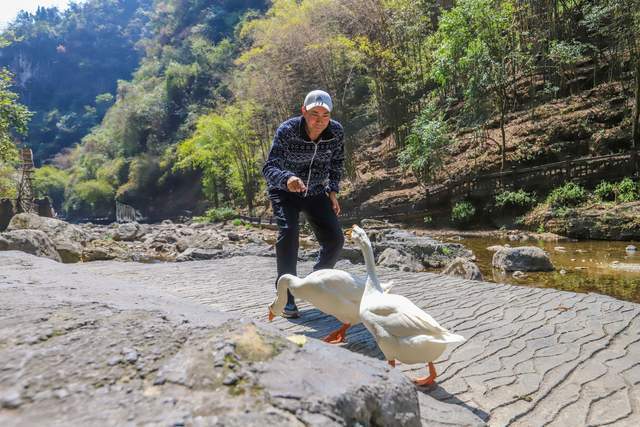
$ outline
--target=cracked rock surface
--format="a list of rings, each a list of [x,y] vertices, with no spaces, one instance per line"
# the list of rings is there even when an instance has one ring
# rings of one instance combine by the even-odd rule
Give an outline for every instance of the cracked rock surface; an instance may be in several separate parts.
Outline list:
[[[8,251],[0,255],[0,426],[130,425],[319,426],[363,425],[420,426],[419,402],[415,387],[401,372],[389,368],[383,362],[311,339],[301,346],[293,343],[276,328],[226,313],[132,280],[122,280],[86,270],[82,264],[64,264],[18,252]]]

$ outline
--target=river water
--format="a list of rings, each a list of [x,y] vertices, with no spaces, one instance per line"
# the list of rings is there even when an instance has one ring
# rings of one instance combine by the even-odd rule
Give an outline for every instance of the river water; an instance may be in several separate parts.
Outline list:
[[[476,261],[486,281],[538,287],[547,287],[580,293],[594,292],[611,296],[619,299],[640,303],[640,242],[604,241],[555,242],[536,241],[514,242],[503,239],[484,237],[451,237],[438,237],[439,240],[460,243],[472,250],[476,257]],[[510,273],[506,274],[492,268],[491,263],[494,252],[487,250],[488,246],[505,244],[516,246],[537,246],[547,251],[556,270],[552,272],[527,272],[525,277],[516,278]],[[626,272],[612,267],[616,262],[624,264],[638,264],[639,269],[635,272]],[[633,245],[639,250],[635,253],[624,250],[629,245]]]

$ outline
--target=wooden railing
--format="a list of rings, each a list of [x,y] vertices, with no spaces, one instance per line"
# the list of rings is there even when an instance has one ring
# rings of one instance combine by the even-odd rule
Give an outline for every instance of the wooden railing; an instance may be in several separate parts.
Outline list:
[[[477,176],[466,177],[460,180],[429,188],[427,197],[437,200],[444,198],[453,200],[469,197],[485,197],[492,196],[501,191],[523,189],[529,191],[545,192],[568,182],[575,182],[585,185],[592,186],[605,179],[613,180],[635,175],[640,171],[640,157],[636,151],[625,153],[592,157],[586,157],[551,163],[528,168],[510,170]]]

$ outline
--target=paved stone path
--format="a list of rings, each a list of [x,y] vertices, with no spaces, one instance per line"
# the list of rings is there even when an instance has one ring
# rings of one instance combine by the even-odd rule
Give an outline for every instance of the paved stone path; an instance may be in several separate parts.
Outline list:
[[[583,294],[463,280],[429,273],[412,273],[380,270],[381,279],[395,281],[393,292],[404,295],[423,308],[444,326],[466,337],[466,342],[449,348],[436,364],[439,376],[437,386],[424,392],[444,402],[462,405],[493,426],[589,426],[601,425],[640,426],[640,305],[595,294]],[[236,312],[250,318],[266,321],[268,305],[274,297],[275,259],[248,256],[214,261],[145,265],[129,263],[99,262],[83,264],[77,267],[129,281],[133,285],[142,282],[221,310]],[[292,321],[280,318],[272,323],[286,332],[321,338],[340,325],[336,320],[302,303],[303,318]],[[375,357],[383,357],[367,330],[360,324],[349,331],[345,348]],[[424,375],[424,365],[397,365],[409,377]],[[337,268],[364,275],[364,267],[341,261]],[[303,275],[311,272],[311,263],[301,263],[299,273]]]

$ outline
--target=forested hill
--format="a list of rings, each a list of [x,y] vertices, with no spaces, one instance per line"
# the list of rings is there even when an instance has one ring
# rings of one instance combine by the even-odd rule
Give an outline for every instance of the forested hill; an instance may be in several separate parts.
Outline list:
[[[457,173],[491,171],[540,163],[569,156],[629,150],[640,145],[638,122],[640,98],[640,0],[524,0],[243,0],[156,0],[130,19],[149,20],[136,35],[142,57],[131,79],[118,81],[114,102],[101,121],[72,151],[57,156],[53,166],[38,169],[37,191],[51,195],[69,217],[113,216],[114,199],[136,207],[153,220],[211,207],[253,211],[262,203],[264,184],[260,171],[275,128],[281,121],[298,112],[302,97],[311,89],[322,88],[334,94],[334,117],[344,124],[347,136],[349,191],[357,191],[355,157],[364,162],[382,138],[393,141],[393,159],[402,173],[411,175],[415,183],[426,185],[447,178],[447,165],[456,164]],[[615,104],[615,114],[584,113],[566,130],[559,115],[551,126],[555,134],[528,124],[555,105],[567,105],[561,111],[570,114],[575,103],[592,94],[605,94],[592,108]],[[388,191],[398,182],[394,176],[368,186]],[[38,146],[55,147],[55,141],[45,137]],[[79,102],[74,94],[63,102]],[[6,49],[18,49],[18,41]],[[375,179],[374,169],[366,172]],[[117,1],[87,3],[123,3]]]
[[[36,161],[41,163],[66,148],[78,143],[94,125],[99,124],[107,109],[114,103],[117,79],[129,80],[140,60],[142,52],[136,49],[136,44],[144,34],[153,0],[89,0],[79,4],[71,3],[69,9],[62,12],[55,8],[38,8],[35,13],[21,12],[2,35],[12,44],[0,50],[0,65],[6,67],[16,76],[14,85],[22,103],[35,113],[31,121],[26,141],[34,150]]]

